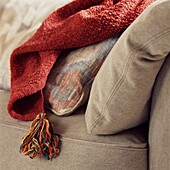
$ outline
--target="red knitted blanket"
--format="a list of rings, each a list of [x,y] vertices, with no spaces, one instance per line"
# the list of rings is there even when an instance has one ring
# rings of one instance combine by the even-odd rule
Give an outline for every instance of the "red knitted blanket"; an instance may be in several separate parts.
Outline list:
[[[35,116],[44,111],[44,99],[42,91],[45,85],[49,73],[52,67],[62,50],[70,48],[80,47],[100,41],[109,37],[127,28],[146,7],[155,0],[74,0],[74,1],[55,11],[45,20],[31,39],[13,51],[11,58],[11,93],[8,105],[8,110],[11,116],[14,118],[22,120],[33,120]]]

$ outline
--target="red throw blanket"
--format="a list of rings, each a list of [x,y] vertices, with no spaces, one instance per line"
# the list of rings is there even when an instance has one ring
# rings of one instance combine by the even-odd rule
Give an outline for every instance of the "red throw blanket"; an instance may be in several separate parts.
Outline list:
[[[41,26],[33,36],[33,37],[12,52],[11,59],[11,93],[8,105],[8,110],[11,116],[14,118],[22,120],[33,120],[35,116],[44,111],[44,99],[42,90],[46,83],[47,77],[52,67],[62,50],[70,48],[80,47],[100,41],[109,37],[127,28],[142,11],[155,0],[74,0],[74,1],[55,11],[43,22]]]

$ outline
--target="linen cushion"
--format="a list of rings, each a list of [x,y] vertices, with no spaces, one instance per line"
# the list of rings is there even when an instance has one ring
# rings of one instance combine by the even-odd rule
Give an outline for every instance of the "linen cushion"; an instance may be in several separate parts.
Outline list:
[[[170,147],[169,143],[170,139],[170,130],[169,132],[170,126],[170,89],[169,91],[170,83],[170,52],[166,59],[157,77],[156,82],[154,86],[153,93],[151,111],[150,116],[149,137],[149,144],[150,148],[149,155],[149,161],[150,161],[149,165],[149,169],[152,170],[158,170],[160,169],[169,170],[170,164],[169,159],[170,161]],[[169,2],[169,6],[170,8],[170,4]]]
[[[55,64],[50,73],[48,77],[44,91],[44,94],[46,107],[53,111],[56,114],[61,116],[63,115],[67,115],[71,113],[78,107],[83,104],[87,101],[93,80],[98,71],[106,57],[118,38],[118,34],[114,36],[98,43],[94,44],[84,47],[72,50],[69,54],[63,54]]]
[[[160,70],[157,76],[154,86],[152,96],[152,100],[150,116],[149,135],[149,147],[150,145],[149,154],[149,169],[152,170],[158,170],[160,169],[169,170],[170,164],[170,147],[169,143],[170,139],[170,130],[169,132],[170,126],[170,89],[169,91],[170,83],[170,53],[169,53]],[[165,26],[165,30],[169,31],[169,33],[168,38],[170,34],[170,17],[169,13],[170,9],[170,1],[166,0],[167,1],[164,1],[160,7],[160,10],[165,12],[167,13],[166,18],[169,20],[166,20],[167,24],[168,26],[169,24],[169,28],[168,30]],[[169,37],[169,42],[170,42],[170,38]]]
[[[1,0],[0,3],[0,58],[0,88],[3,89],[10,89],[10,56],[12,52],[15,48],[19,46],[31,37],[41,24],[44,19],[51,13],[56,9],[71,1],[72,0],[64,0],[60,1],[56,0],[31,0],[27,1],[19,0]]]
[[[170,50],[170,29],[169,6],[166,6],[170,1],[157,1],[143,12],[122,35],[117,42],[109,54],[98,73],[93,84],[85,116],[87,128],[89,133],[100,134],[111,134],[119,132],[123,130],[131,128],[147,121],[148,119],[150,108],[150,99],[154,82],[158,72],[159,72],[161,66]]]
[[[99,136],[93,135],[87,133],[84,118],[85,107],[77,109],[75,113],[69,116],[65,117],[60,117],[55,115],[50,112],[48,113],[48,117],[53,126],[54,133],[60,135],[60,154],[55,158],[51,161],[47,160],[42,157],[36,159],[32,159],[19,153],[20,142],[22,138],[29,130],[30,122],[26,122],[17,120],[11,118],[6,109],[9,98],[9,92],[0,92],[0,161],[0,166],[2,170],[40,170],[38,169],[44,170],[51,169],[64,170],[110,170],[114,169],[119,170],[142,170],[147,169],[148,161],[147,150],[148,152],[147,139],[147,126],[140,126],[121,133],[116,135],[103,136]]]

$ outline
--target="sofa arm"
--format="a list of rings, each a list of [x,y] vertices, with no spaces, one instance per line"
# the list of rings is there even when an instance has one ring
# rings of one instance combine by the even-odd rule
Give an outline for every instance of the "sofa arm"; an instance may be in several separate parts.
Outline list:
[[[149,138],[149,143],[150,147],[149,154],[149,164],[150,170],[169,170],[170,168],[170,53],[169,53],[158,75],[154,86],[152,100],[151,113],[150,117]]]

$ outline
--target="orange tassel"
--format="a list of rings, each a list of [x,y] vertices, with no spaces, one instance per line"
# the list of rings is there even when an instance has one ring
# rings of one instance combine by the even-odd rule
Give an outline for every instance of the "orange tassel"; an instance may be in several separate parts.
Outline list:
[[[30,130],[22,139],[21,145],[20,148],[20,153],[21,151],[24,155],[28,155],[31,159],[41,156],[43,154],[47,159],[51,159],[55,157],[56,157],[59,152],[58,146],[59,144],[59,137],[54,135],[53,132],[51,125],[47,117],[46,113],[41,113],[33,120],[30,126]]]

